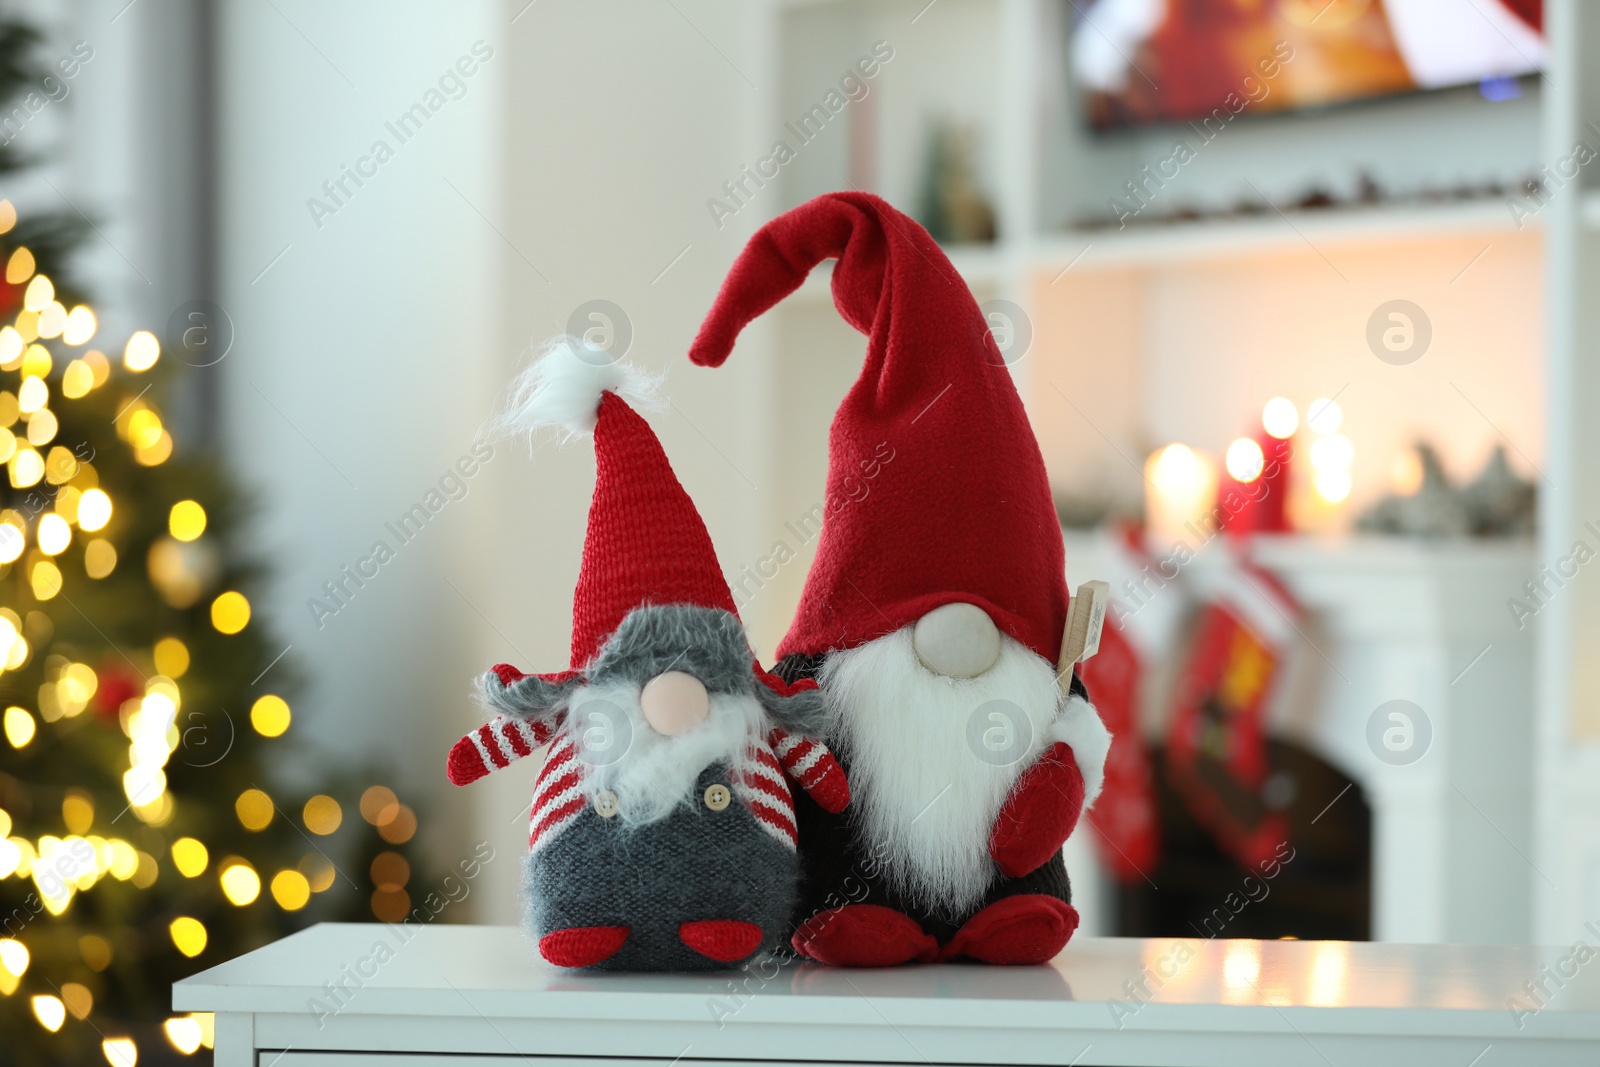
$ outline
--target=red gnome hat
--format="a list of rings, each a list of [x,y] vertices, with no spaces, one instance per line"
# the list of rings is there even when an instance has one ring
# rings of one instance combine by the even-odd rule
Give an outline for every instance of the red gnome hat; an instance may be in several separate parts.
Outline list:
[[[737,612],[703,520],[677,478],[651,426],[624,400],[654,401],[654,384],[635,371],[574,339],[564,339],[519,379],[503,426],[527,432],[558,423],[574,434],[593,433],[597,470],[578,582],[574,594],[570,668],[577,671],[587,665],[632,610],[645,604],[686,604]]]
[[[870,338],[861,376],[845,397],[832,423],[824,525],[796,617],[777,654],[816,654],[852,648],[909,625],[934,608],[956,601],[981,607],[1002,631],[1052,663],[1058,659],[1068,606],[1063,541],[1043,461],[1016,388],[973,295],[938,245],[920,225],[873,194],[832,192],[773,219],[756,233],[735,262],[689,353],[696,365],[718,366],[727,358],[742,327],[799,287],[812,267],[827,258],[839,258],[831,279],[835,305],[845,320]]]

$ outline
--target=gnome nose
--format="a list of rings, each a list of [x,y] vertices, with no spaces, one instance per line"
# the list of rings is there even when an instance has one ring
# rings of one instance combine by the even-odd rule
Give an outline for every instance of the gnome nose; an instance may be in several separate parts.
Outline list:
[[[658,733],[671,736],[687,732],[706,719],[709,713],[709,697],[704,684],[695,676],[679,671],[668,671],[654,677],[643,687],[640,698],[640,706],[646,722]]]
[[[953,602],[941,606],[923,615],[916,623],[913,632],[913,645],[920,660],[930,671],[955,678],[970,678],[979,676],[991,668],[1000,656],[1000,637],[998,629],[985,611],[971,603]]]

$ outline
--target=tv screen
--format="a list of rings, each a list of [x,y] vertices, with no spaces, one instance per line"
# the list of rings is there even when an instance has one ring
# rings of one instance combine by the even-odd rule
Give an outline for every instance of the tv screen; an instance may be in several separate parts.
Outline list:
[[[1315,108],[1414,91],[1478,84],[1490,98],[1517,94],[1519,77],[1541,71],[1545,57],[1541,0],[1093,0],[1072,0],[1071,45],[1074,75],[1087,99],[1090,124],[1100,129],[1151,123],[1200,120],[1221,108],[1231,115]]]

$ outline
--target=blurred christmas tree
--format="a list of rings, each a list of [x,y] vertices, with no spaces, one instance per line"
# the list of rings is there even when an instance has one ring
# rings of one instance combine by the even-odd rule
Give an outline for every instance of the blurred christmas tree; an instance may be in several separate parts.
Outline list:
[[[156,1063],[184,1058],[210,1044],[210,1019],[169,1012],[171,981],[326,918],[400,920],[413,909],[406,890],[416,816],[387,789],[339,770],[318,795],[290,797],[268,771],[268,758],[290,726],[289,660],[251,612],[251,593],[262,573],[234,548],[245,510],[226,473],[205,450],[186,451],[164,423],[157,403],[186,369],[162,358],[157,337],[139,330],[113,359],[96,348],[96,314],[70,283],[66,261],[80,228],[61,216],[24,219],[6,199],[0,208],[0,460],[0,707],[4,707],[0,767],[0,1058],[6,1064]],[[0,115],[36,88],[48,71],[34,66],[38,38],[26,25],[0,21]],[[25,163],[9,146],[0,150],[0,174],[17,172]]]

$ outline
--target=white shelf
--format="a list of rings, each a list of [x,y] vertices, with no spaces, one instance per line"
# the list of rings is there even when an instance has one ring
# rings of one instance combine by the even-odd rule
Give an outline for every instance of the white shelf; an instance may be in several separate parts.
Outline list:
[[[1159,266],[1173,263],[1311,249],[1326,246],[1406,241],[1461,234],[1491,233],[1518,229],[1505,200],[1490,200],[1371,208],[1306,210],[1168,224],[1142,224],[1122,230],[1075,230],[1042,240],[1033,259],[1036,269],[1060,271],[1072,262],[1074,270]],[[1586,215],[1600,219],[1600,202],[1585,202]],[[1535,215],[1524,227],[1539,224]]]
[[[1059,1064],[1073,1062],[1199,1067],[1206,1064],[1359,1063],[1372,1067],[1461,1067],[1492,1044],[1499,1062],[1526,1065],[1593,1063],[1600,1040],[1600,976],[1591,968],[1562,979],[1543,1008],[1518,1017],[1504,1005],[1528,977],[1551,974],[1567,950],[1513,947],[1244,940],[1076,938],[1054,962],[1038,967],[927,966],[847,971],[807,964],[779,967],[766,960],[707,974],[616,974],[563,971],[538,961],[532,942],[513,928],[457,925],[322,924],[190,977],[172,987],[175,1010],[216,1011],[217,1067],[271,1062],[317,1067],[385,1062],[486,1065],[536,1060],[549,1065],[692,1062],[790,1065],[796,1063]]]
[[[1461,235],[1480,235],[1544,228],[1544,213],[1527,217],[1520,228],[1503,199],[1367,208],[1332,208],[1160,224],[1142,224],[1122,230],[1077,229],[1042,237],[1026,250],[1016,242],[948,247],[945,252],[970,287],[980,290],[1002,287],[1014,271],[1055,276],[1070,266],[1072,272],[1146,268],[1341,246],[1412,242]],[[831,259],[817,267],[795,296],[807,302],[830,299]],[[1581,216],[1585,229],[1600,233],[1600,190],[1582,194]]]

